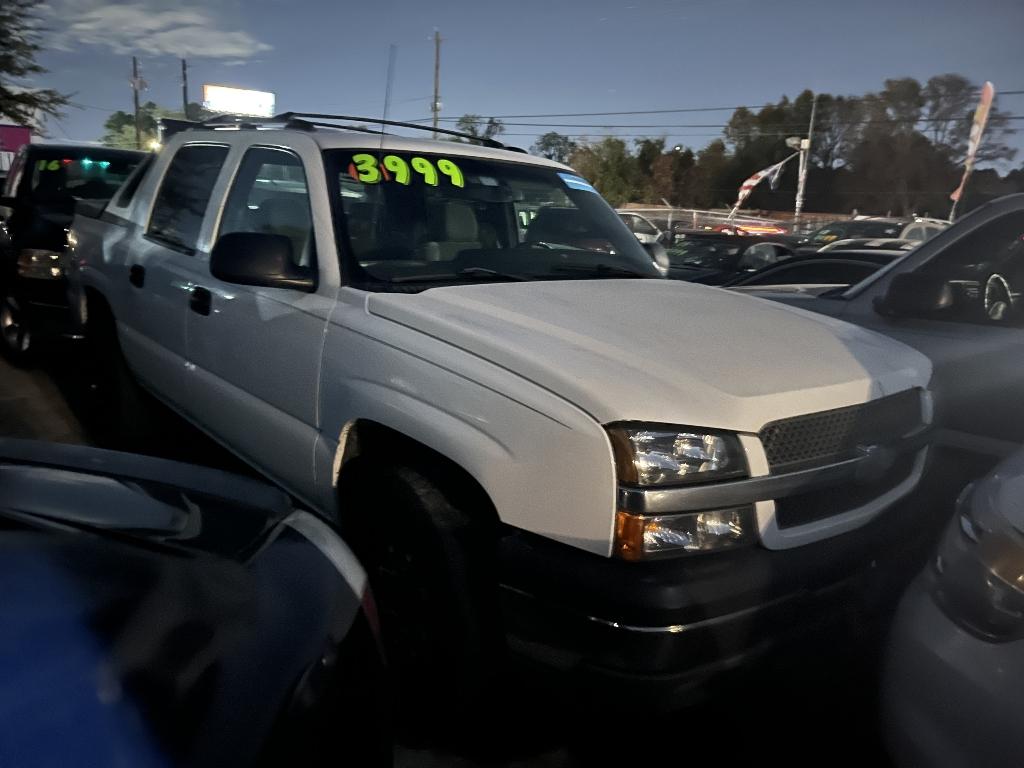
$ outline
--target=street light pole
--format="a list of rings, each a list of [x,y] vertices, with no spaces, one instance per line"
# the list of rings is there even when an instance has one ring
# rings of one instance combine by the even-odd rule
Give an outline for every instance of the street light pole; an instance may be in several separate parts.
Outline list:
[[[798,187],[795,204],[794,225],[799,224],[804,204],[805,195],[806,179],[809,163],[811,143],[814,126],[817,100],[816,93],[812,102],[812,107],[807,137],[800,142],[799,176],[798,181]]]

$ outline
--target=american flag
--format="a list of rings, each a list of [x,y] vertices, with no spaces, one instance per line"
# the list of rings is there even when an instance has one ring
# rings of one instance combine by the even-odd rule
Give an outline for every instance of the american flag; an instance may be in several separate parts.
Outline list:
[[[780,173],[784,164],[800,153],[796,152],[778,163],[759,171],[744,181],[739,190],[738,198],[734,207],[734,211],[739,208],[757,185],[767,177]]]

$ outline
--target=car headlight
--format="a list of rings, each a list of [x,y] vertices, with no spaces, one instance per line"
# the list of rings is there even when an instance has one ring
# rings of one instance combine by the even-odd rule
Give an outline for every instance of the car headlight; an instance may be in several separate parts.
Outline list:
[[[1002,642],[1024,638],[1024,538],[988,499],[974,499],[974,488],[969,486],[959,499],[954,523],[946,532],[934,562],[934,594],[936,601],[948,616],[966,630],[989,641]]]
[[[23,249],[18,253],[17,264],[17,272],[20,277],[39,279],[60,279],[64,273],[65,260],[60,252],[42,249]]]
[[[718,481],[748,476],[748,470],[744,452],[737,436],[733,434],[661,425],[615,424],[607,428],[615,459],[618,481],[621,485],[657,489]],[[617,512],[613,550],[616,556],[630,561],[715,551],[746,544],[754,540],[756,523],[753,506],[745,505],[729,508],[647,515],[621,509]]]
[[[705,430],[693,430],[663,426],[639,425],[610,425],[607,430],[611,440],[619,483],[644,487],[681,485],[707,482],[745,476],[747,469],[744,453],[736,435]]]
[[[688,513],[677,513],[658,515],[638,515],[620,509],[617,513],[613,553],[624,560],[644,560],[653,558],[720,551],[753,542],[756,523],[753,506],[748,506]]]

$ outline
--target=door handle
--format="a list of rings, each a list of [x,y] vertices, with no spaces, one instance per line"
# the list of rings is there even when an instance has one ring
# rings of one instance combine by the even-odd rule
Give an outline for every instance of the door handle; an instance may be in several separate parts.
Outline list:
[[[137,288],[141,288],[144,286],[145,278],[145,268],[139,265],[130,265],[129,274],[128,278],[130,283]]]
[[[209,290],[198,286],[191,288],[189,303],[190,309],[198,314],[205,316],[209,316],[211,309],[211,294]]]

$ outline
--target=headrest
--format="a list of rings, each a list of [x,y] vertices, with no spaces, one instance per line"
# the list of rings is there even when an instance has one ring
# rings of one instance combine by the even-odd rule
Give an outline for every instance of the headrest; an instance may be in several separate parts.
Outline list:
[[[461,202],[447,202],[442,209],[444,240],[455,242],[472,242],[478,240],[478,226],[475,214],[471,206]]]

